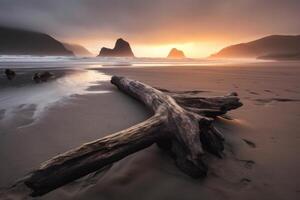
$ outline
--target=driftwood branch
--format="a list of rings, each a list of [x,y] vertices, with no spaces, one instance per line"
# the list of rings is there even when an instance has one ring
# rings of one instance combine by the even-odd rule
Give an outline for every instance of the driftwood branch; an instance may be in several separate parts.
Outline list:
[[[12,191],[18,187],[27,188],[30,196],[40,196],[66,184],[113,163],[129,155],[142,149],[146,148],[155,143],[161,148],[169,152],[174,159],[176,164],[180,170],[194,178],[202,177],[206,175],[208,169],[207,165],[203,162],[203,157],[207,152],[222,158],[224,136],[212,126],[213,117],[224,114],[228,111],[242,106],[236,94],[220,97],[200,97],[198,92],[187,93],[159,90],[140,82],[122,77],[113,76],[110,82],[125,93],[133,97],[144,104],[153,112],[153,116],[147,120],[134,126],[90,143],[85,144],[78,148],[57,156],[46,162],[38,169],[34,171],[11,187]]]

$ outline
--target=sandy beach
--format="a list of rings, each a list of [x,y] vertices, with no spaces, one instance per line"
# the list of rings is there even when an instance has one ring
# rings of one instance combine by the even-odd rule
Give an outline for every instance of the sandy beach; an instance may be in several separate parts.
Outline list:
[[[203,95],[210,96],[224,95],[233,91],[238,93],[244,106],[229,113],[226,117],[217,119],[215,124],[224,134],[226,138],[225,159],[219,159],[212,156],[208,157],[209,173],[206,179],[192,179],[178,170],[171,159],[154,145],[149,148],[127,157],[102,171],[88,176],[36,199],[90,199],[113,199],[186,199],[190,200],[197,199],[266,199],[291,200],[300,198],[300,162],[298,158],[300,153],[300,130],[298,123],[300,116],[300,73],[299,62],[260,62],[262,63],[190,66],[171,66],[133,67],[87,68],[80,70],[61,69],[57,71],[52,70],[57,75],[56,79],[42,84],[34,84],[30,78],[32,73],[29,69],[16,69],[21,75],[13,85],[2,77],[0,91],[2,108],[5,102],[10,102],[11,94],[5,91],[21,89],[27,91],[38,88],[37,93],[44,92],[71,83],[57,93],[41,93],[49,100],[38,116],[34,115],[39,101],[27,101],[20,107],[9,121],[5,116],[5,107],[0,110],[0,164],[0,187],[7,187],[45,161],[58,154],[80,145],[131,126],[148,118],[151,114],[144,106],[119,91],[109,83],[109,77],[113,75],[124,76],[144,82],[154,87],[176,90],[204,90]]]
[[[42,0],[0,0],[0,200],[300,200],[300,11],[300,0],[246,0],[242,1],[178,0],[114,0],[80,1]]]

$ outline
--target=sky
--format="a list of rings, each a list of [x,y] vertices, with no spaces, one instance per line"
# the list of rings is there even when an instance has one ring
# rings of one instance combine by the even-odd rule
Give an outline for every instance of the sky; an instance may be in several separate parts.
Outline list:
[[[173,46],[183,50],[188,57],[205,57],[216,52],[227,45],[253,40],[265,36],[275,34],[283,34],[300,35],[300,0],[0,0],[0,25],[17,27],[47,33],[61,41],[83,45],[97,55],[102,46],[113,47],[116,39],[120,37],[129,41],[136,56],[149,57],[165,57]]]

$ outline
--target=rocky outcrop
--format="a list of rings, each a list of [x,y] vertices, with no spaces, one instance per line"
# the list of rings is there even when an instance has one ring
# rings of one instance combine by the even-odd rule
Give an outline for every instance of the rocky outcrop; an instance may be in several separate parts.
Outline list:
[[[24,30],[13,28],[4,27],[0,27],[0,55],[57,55],[70,56],[74,55],[72,52],[66,49],[63,44],[47,34],[36,32]]]
[[[104,47],[100,50],[100,52],[98,56],[103,57],[134,57],[134,55],[131,48],[129,43],[121,38],[117,40],[113,49],[111,49]]]
[[[54,78],[54,74],[50,72],[46,71],[44,72],[39,72],[35,73],[32,79],[37,83],[43,82],[47,82],[49,79]]]
[[[168,55],[167,58],[185,58],[185,56],[184,52],[175,48],[171,49],[171,50]]]
[[[238,44],[227,47],[223,49],[210,57],[217,58],[263,58],[270,57],[270,55],[295,55],[299,54],[300,50],[300,35],[296,36],[273,35],[256,40],[251,42]],[[288,58],[289,56],[284,56]]]
[[[4,72],[8,80],[13,80],[16,76],[16,72],[10,69],[5,69],[5,71]]]

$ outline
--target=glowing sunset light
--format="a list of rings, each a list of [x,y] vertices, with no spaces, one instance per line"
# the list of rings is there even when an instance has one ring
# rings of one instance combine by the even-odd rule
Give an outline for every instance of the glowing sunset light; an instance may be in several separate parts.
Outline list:
[[[222,48],[231,42],[226,43],[216,42],[209,42],[205,41],[180,43],[162,44],[146,44],[130,42],[134,52],[137,57],[166,57],[172,48],[177,48],[183,51],[187,57],[194,58],[200,58],[207,57],[214,53],[218,51]],[[88,49],[92,53],[95,55],[98,55],[101,48],[105,46],[112,48],[114,45],[115,41],[111,41],[83,40],[84,41],[79,40],[75,40],[74,43],[80,44]]]
[[[158,57],[166,57],[172,48],[176,48],[181,50],[184,51],[185,55],[188,57],[194,58],[201,57],[206,57],[208,56],[219,49],[220,47],[214,45],[209,43],[204,43],[206,42],[200,43],[191,42],[189,43],[176,43],[172,44],[154,45],[137,45],[137,46],[133,48],[136,49],[137,53],[136,54],[141,57],[145,56]]]
[[[214,1],[180,0],[158,0],[154,2],[149,0],[135,1],[120,0],[112,1],[103,0],[91,1],[67,1],[53,0],[40,3],[31,0],[25,1],[10,0],[1,2],[0,11],[0,24],[46,33],[63,42],[83,45],[94,54],[97,55],[102,47],[113,47],[116,40],[121,37],[130,43],[133,51],[137,57],[166,57],[171,48],[181,49],[187,57],[197,58],[206,57],[229,45],[246,42],[270,35],[298,35],[300,31],[299,12],[299,0],[271,0],[259,1],[255,0],[233,1],[224,1],[218,0]],[[75,13],[74,10],[81,10]]]

